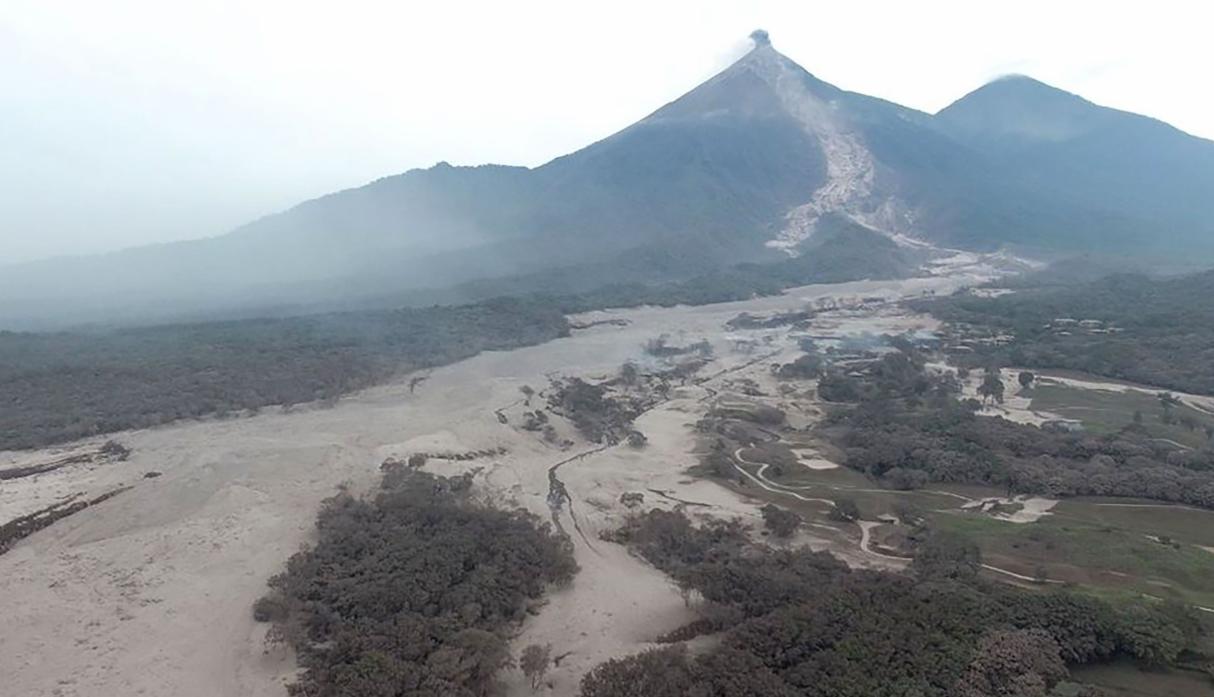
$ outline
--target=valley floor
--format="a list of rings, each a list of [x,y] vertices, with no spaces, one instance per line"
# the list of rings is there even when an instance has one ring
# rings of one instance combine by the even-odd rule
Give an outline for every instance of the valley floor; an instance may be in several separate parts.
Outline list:
[[[478,489],[500,505],[519,505],[556,522],[572,536],[581,570],[569,587],[553,592],[540,612],[525,623],[514,647],[549,642],[559,662],[549,675],[550,695],[574,695],[581,675],[597,662],[643,649],[657,636],[688,621],[693,611],[663,574],[597,535],[618,525],[629,510],[620,501],[621,493],[641,492],[645,507],[685,505],[689,514],[742,518],[760,528],[758,488],[744,492],[685,474],[695,461],[693,427],[730,380],[768,376],[770,363],[791,361],[800,352],[785,330],[747,333],[758,345],[744,351],[724,323],[738,314],[795,310],[818,298],[898,298],[945,292],[982,280],[988,269],[977,263],[930,278],[803,287],[772,298],[709,306],[603,311],[576,318],[583,324],[612,319],[548,344],[480,356],[436,370],[411,389],[408,380],[350,395],[331,408],[307,407],[238,419],[192,422],[113,436],[133,450],[128,461],[82,464],[0,483],[0,524],[78,493],[90,498],[126,485],[132,488],[40,530],[0,557],[0,607],[9,629],[0,634],[0,670],[6,694],[40,697],[83,695],[281,696],[295,668],[290,654],[265,642],[265,625],[254,624],[250,606],[290,555],[309,541],[318,505],[341,487],[363,492],[376,485],[383,460],[429,452],[427,470],[445,475],[477,468]],[[542,393],[551,376],[612,376],[625,361],[653,361],[642,351],[646,341],[664,333],[676,344],[709,339],[717,356],[702,372],[636,421],[650,441],[645,449],[592,447],[561,423],[557,431],[575,444],[560,448],[521,428],[524,384]],[[885,309],[836,313],[831,333],[851,336],[932,329],[934,320],[878,304]],[[812,528],[797,541],[838,551],[852,563],[882,566],[892,563],[853,535]],[[46,461],[101,444],[101,439],[39,452],[0,453],[0,470]],[[585,452],[558,469],[571,505],[549,507],[549,467]],[[505,675],[510,694],[531,694],[520,673]]]

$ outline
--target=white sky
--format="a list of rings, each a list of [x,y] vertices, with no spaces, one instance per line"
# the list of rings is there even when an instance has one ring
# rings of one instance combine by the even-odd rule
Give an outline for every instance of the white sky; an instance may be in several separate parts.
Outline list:
[[[0,264],[66,253],[95,252],[151,242],[212,235],[310,197],[443,160],[456,164],[500,163],[537,165],[623,128],[715,73],[750,46],[743,38],[757,26],[769,30],[775,47],[827,82],[933,112],[1000,73],[1022,72],[1104,104],[1156,116],[1194,134],[1214,138],[1214,99],[1210,91],[1212,9],[1196,0],[1137,2],[1071,0],[860,2],[678,0],[422,2],[271,0],[185,2],[181,0],[0,0]]]

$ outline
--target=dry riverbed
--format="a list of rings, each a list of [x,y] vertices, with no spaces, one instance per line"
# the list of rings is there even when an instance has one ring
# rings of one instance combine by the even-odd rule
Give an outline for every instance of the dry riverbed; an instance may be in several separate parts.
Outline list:
[[[690,515],[740,517],[757,524],[757,502],[684,472],[694,461],[692,428],[721,384],[799,355],[794,339],[778,331],[751,353],[740,351],[723,324],[740,312],[763,313],[796,310],[817,299],[900,298],[949,291],[985,279],[986,266],[960,266],[930,278],[803,287],[777,297],[702,307],[644,308],[589,313],[576,319],[583,324],[604,322],[543,345],[482,355],[435,371],[413,391],[407,381],[359,392],[329,408],[307,407],[230,420],[190,422],[112,436],[133,450],[125,462],[81,464],[0,484],[0,524],[76,494],[91,496],[121,487],[132,488],[37,531],[0,557],[0,604],[10,629],[0,634],[0,669],[6,694],[39,697],[85,695],[280,696],[295,667],[289,654],[264,646],[265,626],[253,623],[250,606],[290,555],[309,541],[316,508],[341,485],[362,492],[376,485],[383,460],[428,451],[427,470],[446,475],[480,467],[476,485],[484,495],[504,505],[519,505],[551,520],[549,467],[593,447],[559,423],[560,435],[575,442],[563,449],[522,428],[521,386],[544,389],[553,375],[593,377],[613,374],[625,360],[649,361],[642,348],[648,339],[667,333],[675,344],[709,339],[716,355],[699,376],[637,420],[650,443],[642,450],[623,445],[600,449],[562,466],[558,472],[571,504],[560,506],[555,518],[573,539],[581,572],[523,626],[515,647],[550,642],[561,663],[550,673],[551,695],[574,695],[580,675],[597,662],[643,649],[658,635],[688,621],[693,612],[664,575],[597,536],[628,514],[620,494],[638,491],[647,507],[685,505]],[[870,312],[837,315],[832,331],[843,335],[931,329],[933,320],[886,307]],[[0,470],[50,460],[104,443],[99,439],[51,451],[0,454]],[[511,694],[530,694],[520,675],[505,675]],[[480,452],[472,459],[442,458],[442,454]]]

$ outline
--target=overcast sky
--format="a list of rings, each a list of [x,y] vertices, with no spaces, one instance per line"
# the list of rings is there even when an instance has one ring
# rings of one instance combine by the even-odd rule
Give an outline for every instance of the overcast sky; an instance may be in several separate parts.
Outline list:
[[[1214,137],[1214,102],[1209,91],[1211,11],[1190,0],[1139,2],[1057,0],[1008,3],[953,1],[815,2],[614,0],[610,2],[370,2],[362,1],[0,0],[0,263],[218,234],[307,198],[442,160],[455,164],[500,163],[536,165],[619,130],[712,75],[750,47],[745,35],[758,26],[769,30],[774,46],[825,81],[932,112],[999,74],[1022,72],[1108,105],[1156,116],[1199,136]]]

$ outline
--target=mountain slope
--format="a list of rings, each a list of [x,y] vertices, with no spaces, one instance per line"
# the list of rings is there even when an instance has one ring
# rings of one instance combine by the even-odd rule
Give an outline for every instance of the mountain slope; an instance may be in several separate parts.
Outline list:
[[[297,312],[318,308],[469,300],[468,293],[497,289],[583,292],[605,284],[665,282],[698,276],[741,263],[769,263],[814,252],[812,240],[825,220],[851,221],[848,230],[876,230],[899,240],[990,250],[1004,245],[1075,250],[1156,246],[1173,253],[1213,249],[1208,221],[1214,218],[1211,144],[1144,118],[1107,110],[1035,82],[1003,81],[979,90],[935,116],[835,87],[815,77],[773,48],[764,33],[756,32],[754,49],[722,72],[628,128],[538,168],[436,165],[319,198],[216,238],[10,268],[0,275],[0,327],[43,322]]]
[[[825,182],[825,162],[817,140],[783,109],[768,83],[743,63],[724,72],[712,82],[617,134],[538,168],[437,166],[400,175],[310,201],[217,238],[137,249],[99,257],[50,261],[11,269],[0,278],[0,316],[58,314],[76,322],[123,308],[130,317],[174,312],[223,313],[226,308],[304,306],[338,297],[384,296],[445,287],[473,280],[532,274],[608,258],[665,260],[658,280],[690,276],[741,261],[775,260],[779,255],[762,244],[780,231],[786,212],[804,201]]]
[[[1211,200],[1214,189],[1214,142],[1193,137],[1161,121],[1105,107],[1027,77],[1016,76],[997,80],[963,97],[939,113],[935,119],[943,132],[988,156],[1003,177],[1020,180],[1039,191],[1049,191],[1061,203],[1138,224],[1135,234],[1155,237],[1174,249],[1198,248],[1207,253],[1214,247],[1214,221]]]

